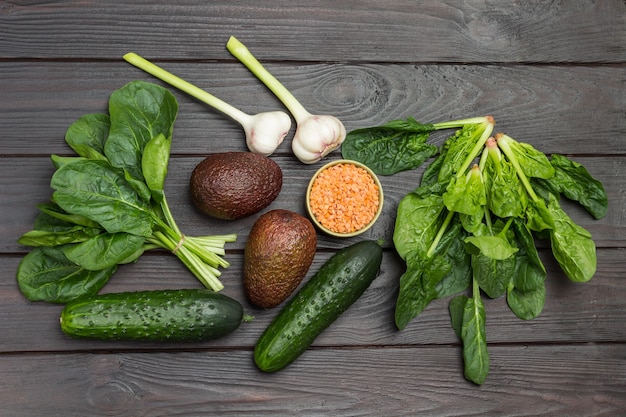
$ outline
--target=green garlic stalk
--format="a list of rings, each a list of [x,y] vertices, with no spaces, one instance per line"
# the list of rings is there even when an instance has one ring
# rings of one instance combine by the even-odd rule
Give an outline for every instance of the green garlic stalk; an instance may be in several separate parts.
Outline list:
[[[253,115],[247,114],[207,92],[161,68],[138,55],[134,53],[128,53],[123,56],[126,61],[216,109],[231,117],[242,126],[246,135],[246,142],[248,149],[252,152],[268,156],[272,154],[283,141],[291,127],[291,119],[285,112],[279,111],[263,112]]]
[[[308,112],[287,88],[286,88],[268,71],[262,65],[239,40],[232,36],[227,43],[227,49],[269,88],[283,103],[293,115],[297,125],[296,131],[292,143],[292,149],[296,157],[305,164],[311,164],[317,162],[329,153],[340,146],[346,137],[346,130],[342,122],[336,117],[329,115],[314,115]]]

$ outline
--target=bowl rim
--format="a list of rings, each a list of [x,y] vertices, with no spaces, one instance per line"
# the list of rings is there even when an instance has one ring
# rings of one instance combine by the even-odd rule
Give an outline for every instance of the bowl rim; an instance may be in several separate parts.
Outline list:
[[[328,162],[321,167],[314,173],[309,181],[306,191],[306,209],[310,218],[318,229],[327,234],[334,237],[339,237],[343,238],[352,237],[359,235],[371,228],[378,219],[383,210],[384,198],[384,194],[382,186],[378,177],[371,168],[358,161],[349,159],[339,159]],[[378,187],[379,197],[379,205],[376,213],[369,223],[362,228],[353,232],[345,233],[334,232],[323,226],[317,219],[313,213],[310,206],[310,195],[313,184],[318,175],[323,171],[331,167],[340,164],[350,164],[365,169],[372,178]]]

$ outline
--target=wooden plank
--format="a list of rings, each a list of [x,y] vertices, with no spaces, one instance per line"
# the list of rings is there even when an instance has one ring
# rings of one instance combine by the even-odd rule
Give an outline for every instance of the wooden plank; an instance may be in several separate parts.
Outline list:
[[[0,214],[0,399],[3,416],[269,415],[336,416],[375,415],[413,416],[488,415],[592,416],[626,414],[626,323],[625,238],[626,98],[626,3],[618,1],[537,2],[444,0],[439,2],[389,1],[242,2],[217,0],[210,2],[94,2],[71,1],[0,2],[0,127]],[[279,310],[255,310],[246,300],[241,281],[244,243],[256,216],[232,223],[203,217],[189,201],[187,185],[192,168],[209,152],[246,149],[241,128],[228,118],[174,89],[180,108],[166,190],[174,215],[186,234],[239,233],[238,242],[228,246],[227,258],[233,265],[222,274],[226,294],[239,300],[255,319],[223,339],[199,344],[161,344],[75,340],[63,335],[57,323],[62,306],[27,301],[19,291],[14,273],[28,248],[16,244],[17,238],[31,227],[36,214],[35,204],[50,198],[51,153],[70,154],[62,139],[69,124],[85,113],[105,111],[110,93],[132,79],[156,80],[121,60],[121,56],[132,49],[250,113],[284,107],[224,46],[230,34],[237,35],[312,112],[337,114],[349,130],[412,116],[425,123],[488,114],[495,116],[498,129],[547,153],[566,153],[604,183],[609,197],[609,215],[597,222],[580,208],[564,203],[573,220],[590,230],[598,246],[598,270],[590,283],[571,283],[558,268],[545,242],[538,243],[548,273],[546,305],[537,320],[521,321],[510,312],[504,298],[485,300],[491,371],[486,383],[479,387],[463,379],[461,345],[451,327],[446,300],[435,301],[403,331],[396,330],[393,320],[399,277],[405,268],[391,244],[397,204],[419,181],[423,168],[382,179],[386,194],[385,211],[373,229],[359,239],[339,240],[319,235],[318,251],[307,279],[339,248],[362,238],[385,239],[382,272],[365,294],[321,336],[294,364],[278,374],[262,374],[251,360],[254,343]],[[122,266],[103,292],[199,287],[198,281],[168,252],[148,252],[137,264]],[[286,184],[273,206],[304,213],[305,184],[319,165],[304,166],[292,156],[288,139],[273,157],[283,169]],[[442,143],[444,135],[434,134],[433,143]]]
[[[511,314],[504,297],[493,300],[485,299],[487,314],[487,335],[490,343],[501,344],[615,342],[626,342],[626,311],[623,307],[623,301],[626,297],[626,283],[623,278],[626,262],[623,249],[599,250],[598,270],[592,281],[585,283],[572,283],[567,280],[545,251],[541,253],[548,271],[546,304],[541,315],[532,321],[523,321]],[[220,277],[225,286],[224,293],[240,301],[247,313],[255,317],[253,321],[242,325],[237,331],[222,339],[204,343],[182,344],[104,342],[72,339],[62,334],[59,328],[58,319],[62,306],[29,302],[20,293],[14,278],[20,256],[0,256],[0,317],[6,318],[0,322],[0,352],[40,351],[133,350],[191,349],[237,347],[251,348],[279,309],[262,310],[252,307],[246,299],[242,285],[242,254],[236,253],[227,257],[232,264]],[[396,329],[393,318],[399,278],[404,269],[395,254],[386,251],[380,275],[361,298],[315,341],[315,346],[423,346],[457,344],[458,340],[451,327],[448,312],[448,299],[435,301],[417,318],[402,331]],[[137,264],[122,266],[102,291],[113,292],[171,288],[199,288],[200,284],[175,258],[167,253],[143,257]],[[306,282],[332,253],[319,252],[304,282]]]
[[[263,374],[254,368],[249,351],[218,351],[92,354],[1,355],[3,415],[7,417],[49,416],[56,415],[72,416],[199,415],[241,416],[282,415],[315,416],[393,415],[402,416],[496,415],[501,416],[536,415],[541,416],[562,416],[621,415],[626,409],[626,400],[622,393],[626,382],[626,357],[622,345],[494,346],[491,350],[491,371],[485,384],[479,387],[464,380],[458,347],[446,347],[367,349],[317,349],[308,352],[285,370],[275,374]]]
[[[54,170],[48,157],[35,158],[4,158],[0,167],[0,182],[4,193],[0,205],[3,215],[0,219],[0,251],[7,252],[25,251],[24,247],[17,244],[17,239],[33,227],[34,220],[38,212],[36,204],[49,201],[52,193],[49,183]],[[623,220],[626,208],[626,197],[622,190],[626,189],[626,177],[615,174],[624,168],[624,158],[595,157],[581,158],[574,159],[585,165],[594,176],[602,181],[607,191],[610,202],[607,217],[597,221],[580,207],[564,202],[564,207],[573,220],[590,231],[599,247],[623,247],[626,230]],[[170,160],[166,189],[169,205],[182,231],[192,230],[195,235],[208,235],[237,233],[239,237],[236,243],[229,244],[229,248],[242,249],[251,228],[258,215],[254,215],[235,221],[224,221],[210,218],[199,212],[190,201],[188,183],[193,168],[203,158],[193,157],[176,157]],[[363,235],[346,240],[352,242],[362,238],[384,239],[389,247],[392,241],[397,205],[401,198],[418,186],[423,168],[419,170],[381,178],[385,196],[383,211],[377,223]],[[283,170],[283,187],[278,197],[265,211],[282,207],[305,215],[304,203],[307,184],[318,166],[301,164],[292,157],[274,157]],[[319,248],[338,248],[345,242],[319,234]],[[23,167],[31,168],[24,171]]]
[[[625,7],[621,1],[554,3],[517,2],[512,0],[476,4],[459,0],[439,2],[416,2],[403,0],[338,2],[327,0],[313,2],[274,1],[271,6],[226,1],[173,3],[167,1],[95,4],[77,1],[36,3],[23,5],[10,2],[0,4],[0,33],[4,34],[0,49],[0,58],[117,58],[128,45],[150,57],[191,60],[199,59],[218,60],[230,59],[224,46],[229,36],[236,35],[264,60],[412,62],[551,62],[572,63],[624,62],[626,34],[624,23]]]
[[[546,153],[563,152],[570,154],[626,154],[626,142],[621,139],[626,133],[624,84],[626,80],[626,67],[548,66],[397,65],[301,64],[275,64],[270,68],[312,113],[337,115],[349,130],[382,124],[390,120],[412,116],[423,122],[438,122],[491,114],[495,117],[498,131],[503,131],[519,140],[533,144]],[[107,111],[108,98],[113,91],[136,78],[160,84],[156,79],[122,61],[121,52],[114,63],[69,62],[55,63],[0,62],[1,80],[0,123],[3,127],[3,139],[0,143],[0,155],[68,153],[63,138],[69,125],[84,114]],[[163,63],[166,68],[248,113],[284,109],[283,105],[241,64],[203,63]],[[176,154],[204,154],[217,151],[246,150],[244,135],[240,126],[223,114],[172,88],[180,106],[172,152]],[[295,129],[295,123],[292,132],[278,150],[279,154],[290,155],[290,139]],[[433,142],[444,140],[445,134],[433,135]]]

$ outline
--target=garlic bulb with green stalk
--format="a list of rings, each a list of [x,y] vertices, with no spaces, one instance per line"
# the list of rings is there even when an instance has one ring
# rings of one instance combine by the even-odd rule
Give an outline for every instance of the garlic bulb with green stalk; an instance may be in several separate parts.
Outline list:
[[[270,73],[260,63],[239,40],[232,35],[227,43],[227,49],[252,72],[279,98],[292,114],[297,124],[295,135],[292,142],[292,149],[297,158],[303,163],[310,164],[317,162],[330,152],[339,147],[346,137],[346,130],[342,122],[336,117],[329,115],[314,115],[308,112],[294,96]]]
[[[126,61],[203,102],[231,117],[243,127],[246,137],[246,145],[251,152],[268,156],[272,154],[283,141],[291,127],[291,118],[287,113],[280,111],[263,112],[253,115],[247,114],[205,91],[165,70],[134,53],[127,53],[123,57]]]

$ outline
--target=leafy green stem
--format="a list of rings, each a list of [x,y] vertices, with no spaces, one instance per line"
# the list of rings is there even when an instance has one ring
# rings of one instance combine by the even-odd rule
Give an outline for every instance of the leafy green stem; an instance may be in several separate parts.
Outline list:
[[[481,128],[477,131],[480,132],[480,136],[474,145],[474,146],[463,163],[459,168],[457,172],[457,177],[460,178],[465,174],[467,170],[470,166],[475,158],[480,154],[485,144],[491,135],[493,131],[494,127],[494,121],[492,117],[489,116],[483,119],[485,120],[481,124]]]
[[[210,106],[224,113],[240,123],[245,123],[248,118],[248,115],[220,99],[190,83],[161,68],[138,55],[134,53],[128,53],[123,56],[124,60],[169,84],[175,87]]]
[[[491,213],[487,205],[485,205],[484,207],[483,205],[484,217],[485,223],[488,229],[490,234],[493,234],[492,229],[493,223],[492,225]]]
[[[203,258],[200,257],[185,245],[185,238],[181,235],[181,240],[177,241],[160,231],[156,231],[148,240],[164,248],[169,250],[182,261],[185,266],[202,282],[204,286],[217,292],[223,289],[223,285],[218,279],[220,272],[210,265],[204,262]]]
[[[174,253],[194,274],[203,284],[207,288],[217,292],[223,289],[223,285],[218,279],[220,272],[214,268],[206,264],[185,247],[181,246]]]
[[[180,231],[168,205],[166,197],[164,191],[162,194],[162,200],[160,204],[166,222],[173,230],[177,235],[182,235],[181,231]]]
[[[297,121],[302,120],[309,116],[309,112],[304,107],[283,84],[282,84],[268,71],[264,67],[248,49],[248,48],[235,37],[231,36],[228,41],[226,46],[229,52],[234,56],[242,63],[278,97],[289,110]]]
[[[153,233],[153,237],[150,242],[170,251],[178,257],[205,286],[216,291],[222,290],[223,286],[217,278],[222,274],[217,267],[227,267],[231,264],[222,257],[225,253],[224,248],[225,242],[235,242],[237,234],[195,237],[184,235],[178,227],[166,201],[164,193],[160,208],[164,218],[154,215],[158,230]]]
[[[228,267],[230,264],[225,260],[219,256],[215,253],[196,243],[193,239],[193,237],[183,237],[182,246],[188,249],[209,265],[213,267]]]
[[[496,135],[497,144],[513,166],[520,180],[527,192],[531,199],[536,202],[539,198],[534,191],[527,177],[524,173],[522,168],[517,158],[510,147],[510,142],[514,140],[507,135],[500,133]]]
[[[481,117],[476,117],[457,120],[434,123],[433,126],[435,130],[439,130],[462,127],[467,125],[476,124],[490,123],[493,125],[495,124],[494,120],[492,116],[479,116]]]
[[[499,231],[499,236],[504,237],[507,232],[510,228],[514,219],[513,217],[509,217],[506,222],[504,226],[500,232]]]
[[[438,245],[446,231],[455,213],[449,210],[444,220],[427,252],[427,256],[428,258],[432,257],[436,250]]]
[[[476,302],[480,302],[481,298],[480,297],[480,287],[477,279],[472,279],[472,297]]]

